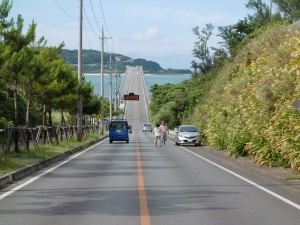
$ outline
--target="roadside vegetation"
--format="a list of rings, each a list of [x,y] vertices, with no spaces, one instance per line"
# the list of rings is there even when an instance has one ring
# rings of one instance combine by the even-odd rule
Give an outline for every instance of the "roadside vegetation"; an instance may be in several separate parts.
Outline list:
[[[60,56],[65,43],[62,43],[58,46],[47,46],[47,40],[43,37],[36,39],[36,30],[37,24],[33,22],[29,25],[27,30],[24,29],[23,19],[21,15],[16,18],[10,18],[10,12],[13,6],[13,1],[9,0],[2,0],[0,3],[0,173],[5,173],[31,163],[37,159],[46,158],[67,150],[71,149],[75,146],[81,146],[92,139],[96,139],[99,135],[97,133],[93,134],[84,134],[84,138],[82,142],[77,142],[73,136],[70,141],[60,140],[59,144],[55,143],[49,144],[39,143],[39,150],[35,149],[31,144],[35,138],[30,131],[34,130],[36,131],[42,127],[41,138],[44,142],[58,136],[54,134],[53,130],[59,130],[58,128],[68,128],[72,126],[73,132],[77,123],[77,113],[79,103],[82,97],[83,105],[83,125],[96,127],[97,123],[97,116],[103,108],[104,115],[109,115],[109,103],[108,99],[104,99],[104,104],[102,107],[102,99],[97,96],[93,93],[93,88],[90,82],[86,82],[84,78],[81,85],[79,81],[77,71],[73,71],[73,65],[68,62],[63,60]],[[8,142],[10,136],[12,141],[11,147],[14,149],[6,149],[5,146]],[[22,158],[26,158],[31,160],[20,160]],[[117,113],[113,111],[114,115]]]
[[[300,172],[300,113],[292,106],[296,99],[300,97],[300,25],[291,25],[296,18],[300,18],[300,4],[294,1],[283,0],[273,1],[273,7],[275,3],[278,11],[272,12],[270,6],[259,0],[249,0],[246,7],[254,11],[254,15],[249,15],[235,24],[218,28],[222,41],[219,48],[212,48],[208,46],[208,42],[213,32],[213,24],[208,24],[201,30],[198,26],[193,29],[196,39],[194,52],[195,60],[190,64],[194,71],[193,78],[180,84],[174,85],[168,84],[160,86],[154,85],[151,90],[152,97],[150,106],[152,121],[156,122],[162,120],[168,121],[169,126],[173,128],[182,123],[191,123],[197,125],[202,133],[204,143],[220,150],[229,150],[233,157],[249,156],[259,165],[285,167]]]
[[[9,152],[4,155],[5,159],[0,164],[0,174],[6,174],[24,166],[32,164],[39,160],[46,159],[51,157],[65,152],[77,147],[83,146],[87,146],[89,142],[96,139],[100,137],[100,135],[96,133],[92,133],[90,134],[86,134],[82,142],[78,142],[75,136],[68,140],[62,140],[59,145],[46,144],[40,145],[39,150],[36,150],[32,145],[29,149],[29,152],[22,148],[17,152]]]

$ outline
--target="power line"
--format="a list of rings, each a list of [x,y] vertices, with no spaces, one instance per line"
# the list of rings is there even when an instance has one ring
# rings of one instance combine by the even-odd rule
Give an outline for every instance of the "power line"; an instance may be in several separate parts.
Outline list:
[[[87,39],[90,49],[92,49],[89,39],[89,37],[85,26],[82,28],[84,28]]]
[[[104,14],[101,0],[100,1],[100,5],[103,19],[104,23],[106,29],[108,34],[110,35],[108,36],[112,36],[109,31],[107,26]]]
[[[90,3],[94,17],[97,27],[98,27],[98,30],[101,34],[101,30],[99,25],[98,24],[97,19],[95,14],[93,5],[91,0],[90,1]]]
[[[89,20],[86,12],[84,7],[83,6],[83,10],[86,17],[89,25],[94,34],[98,37],[101,36],[96,33],[91,25],[90,21]]]
[[[112,43],[113,53],[114,51],[114,45],[112,36],[109,31],[108,28],[104,14],[104,13],[102,5],[102,1],[100,0],[99,3],[100,1],[100,6],[101,10],[104,23],[106,30],[110,37],[111,37]]]
[[[64,9],[57,0],[55,0],[56,3],[63,12],[69,17],[73,19],[78,19],[74,17],[73,16],[66,12],[66,10],[64,10]]]

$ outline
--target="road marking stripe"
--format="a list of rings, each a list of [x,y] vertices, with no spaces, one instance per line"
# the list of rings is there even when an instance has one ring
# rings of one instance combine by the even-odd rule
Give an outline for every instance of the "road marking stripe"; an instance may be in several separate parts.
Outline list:
[[[78,153],[68,158],[64,161],[53,167],[38,175],[21,184],[10,190],[6,192],[1,195],[0,196],[0,200],[1,200],[7,197],[17,191],[33,182],[38,179],[51,172],[61,166],[76,158],[82,154],[88,151],[92,148],[100,144],[106,140],[105,138],[104,140],[91,146],[85,150]]]
[[[138,186],[139,196],[140,216],[140,225],[151,225],[150,217],[149,212],[147,200],[147,197],[145,189],[144,179],[143,174],[142,163],[140,155],[140,147],[138,134],[135,134],[136,148],[136,158],[137,172]],[[137,103],[133,106],[135,106],[135,112],[137,112],[138,118],[136,118],[140,121],[138,104]]]
[[[138,137],[136,137],[137,145],[136,159],[137,161],[137,171],[138,183],[139,195],[140,213],[140,224],[143,225],[151,225],[148,207],[147,198],[145,190],[143,173],[142,164],[140,156],[140,147]]]
[[[181,148],[190,153],[215,166],[231,174],[248,183],[265,192],[275,197],[293,207],[299,210],[300,210],[300,205],[295,203],[272,191],[242,176],[222,166],[211,161],[210,160],[203,157],[181,146],[180,146]]]

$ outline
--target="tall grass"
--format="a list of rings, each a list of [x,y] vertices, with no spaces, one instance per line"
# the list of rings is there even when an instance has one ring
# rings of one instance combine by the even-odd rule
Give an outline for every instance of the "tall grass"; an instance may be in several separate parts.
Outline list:
[[[256,162],[263,165],[290,167],[300,172],[300,113],[291,105],[300,95],[300,39],[299,30],[290,30],[285,26],[274,26],[268,28],[256,38],[249,41],[238,54],[234,61],[226,65],[224,69],[220,71],[207,97],[207,101],[197,107],[193,116],[198,118],[203,127],[204,136],[209,144],[219,149],[230,149],[232,156],[253,156]]]

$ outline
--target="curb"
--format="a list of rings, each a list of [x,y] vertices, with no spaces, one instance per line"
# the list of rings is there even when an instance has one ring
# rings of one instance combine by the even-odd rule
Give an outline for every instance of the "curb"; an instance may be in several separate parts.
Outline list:
[[[63,153],[59,154],[47,159],[44,159],[38,162],[31,165],[28,165],[24,167],[10,173],[4,175],[0,177],[0,190],[6,187],[16,181],[18,181],[32,174],[33,173],[50,166],[55,163],[61,161],[66,158],[72,155],[85,149],[85,148],[97,143],[107,138],[109,136],[103,136],[103,137],[93,140],[83,146],[77,147]]]

